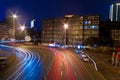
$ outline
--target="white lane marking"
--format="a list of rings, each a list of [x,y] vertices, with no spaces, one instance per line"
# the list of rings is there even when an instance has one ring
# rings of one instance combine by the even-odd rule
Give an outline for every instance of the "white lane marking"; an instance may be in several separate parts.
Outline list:
[[[93,63],[96,70],[98,70],[97,66],[94,60],[90,57],[88,56],[90,55],[86,54],[88,57]]]

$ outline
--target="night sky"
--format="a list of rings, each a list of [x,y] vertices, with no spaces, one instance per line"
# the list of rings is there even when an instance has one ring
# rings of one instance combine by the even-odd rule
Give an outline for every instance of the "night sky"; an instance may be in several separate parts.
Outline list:
[[[25,23],[28,27],[29,26],[31,25],[29,24],[32,19],[35,19],[36,21],[36,26],[40,28],[41,30],[41,25],[42,19],[58,17],[61,17],[67,14],[82,15],[88,15],[99,14],[101,16],[101,20],[105,20],[108,19],[109,11],[109,7],[112,3],[116,2],[120,2],[120,0],[1,0],[0,5],[0,21],[2,21],[5,17],[6,16],[8,15],[10,11],[14,13],[17,12],[17,15],[19,15],[19,20],[21,23]]]

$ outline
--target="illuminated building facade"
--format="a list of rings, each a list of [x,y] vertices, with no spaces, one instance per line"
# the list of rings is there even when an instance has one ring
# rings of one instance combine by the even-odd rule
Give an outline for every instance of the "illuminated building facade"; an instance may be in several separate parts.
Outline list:
[[[46,19],[42,21],[42,43],[58,42],[63,43],[61,44],[65,44],[65,34],[66,36],[66,38],[67,44],[71,45],[76,44],[82,44],[83,42],[83,37],[84,39],[84,40],[89,37],[99,37],[99,17],[98,15],[88,16],[78,16],[72,15],[68,15],[64,17],[62,17],[51,19]],[[66,23],[68,24],[68,28],[66,30],[66,34],[65,33],[64,24]]]
[[[99,21],[99,16],[95,15],[91,16],[84,16],[84,32],[83,36],[84,34],[84,39],[86,39],[90,37],[97,37],[98,39],[99,35],[98,36],[99,32],[99,23],[100,19]]]
[[[116,3],[114,5],[113,3],[110,7],[109,18],[111,21],[120,21],[120,3]]]
[[[6,23],[4,22],[0,22],[0,39],[4,39],[3,40],[7,39],[14,38],[14,36],[13,31],[14,31],[13,27],[12,27]]]

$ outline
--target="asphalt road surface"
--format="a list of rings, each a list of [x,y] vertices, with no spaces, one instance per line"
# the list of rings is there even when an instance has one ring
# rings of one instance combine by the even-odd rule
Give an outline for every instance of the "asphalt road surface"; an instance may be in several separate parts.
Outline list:
[[[52,51],[55,56],[53,64],[47,77],[46,80],[104,80],[104,79],[93,67],[92,65],[92,68],[90,68],[91,66],[88,68],[86,68],[84,64],[83,65],[83,61],[81,61],[79,56],[74,53],[70,52],[69,50],[63,49],[57,49],[51,48],[50,50]],[[87,69],[89,69],[93,70],[90,72],[88,71],[91,71]],[[94,73],[94,75],[90,75],[93,73]]]
[[[77,54],[73,53],[70,51],[66,49],[54,48],[47,47],[43,46],[20,46],[22,47],[17,47],[14,49],[13,47],[9,47],[10,51],[12,50],[13,51],[16,58],[15,58],[14,62],[13,62],[4,69],[0,71],[0,80],[105,80],[94,68],[94,66],[90,63],[84,63]]]
[[[50,65],[51,59],[52,61],[52,57],[51,55],[46,53],[46,55],[44,52],[41,54],[36,51],[35,52],[35,47],[31,47],[27,48],[28,47],[24,48],[26,47],[22,48],[16,47],[15,49],[11,47],[12,48],[8,48],[11,49],[12,52],[12,49],[15,55],[16,56],[15,61],[10,64],[4,69],[0,71],[0,80],[40,80],[47,76],[48,69],[47,69]],[[40,50],[39,48],[38,51]]]

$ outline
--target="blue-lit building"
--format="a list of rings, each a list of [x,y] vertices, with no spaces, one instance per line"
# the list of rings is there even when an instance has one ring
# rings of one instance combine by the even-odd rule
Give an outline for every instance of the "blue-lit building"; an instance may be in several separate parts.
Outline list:
[[[83,24],[84,28],[84,34],[83,34],[85,39],[91,37],[99,37],[98,33],[99,35],[99,27],[100,19],[98,15],[90,15],[92,16],[88,15],[90,16],[84,16],[84,20],[83,18],[84,22],[84,26]]]
[[[109,15],[109,19],[112,21],[120,21],[120,3],[114,3],[116,4],[112,4],[110,7]]]

